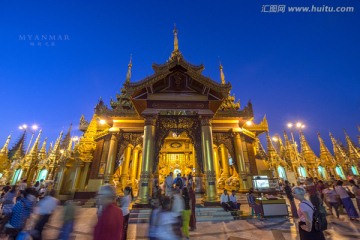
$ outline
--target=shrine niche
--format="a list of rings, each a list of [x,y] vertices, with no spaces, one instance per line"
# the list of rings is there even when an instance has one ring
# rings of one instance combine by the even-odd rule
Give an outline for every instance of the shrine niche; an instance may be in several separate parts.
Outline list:
[[[178,135],[184,132],[189,137],[191,141],[194,146],[195,152],[195,157],[200,170],[203,171],[202,155],[201,144],[201,131],[199,117],[195,115],[196,116],[172,115],[159,115],[156,122],[155,148],[155,152],[154,161],[153,172],[157,169],[159,161],[159,154],[164,142],[165,138],[171,133]],[[180,144],[178,142],[175,146]]]

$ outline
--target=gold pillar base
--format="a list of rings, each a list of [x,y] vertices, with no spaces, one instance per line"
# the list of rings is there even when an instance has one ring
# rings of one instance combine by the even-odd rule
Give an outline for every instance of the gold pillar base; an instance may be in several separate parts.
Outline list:
[[[151,175],[150,172],[142,172],[140,177],[139,194],[138,198],[136,202],[138,204],[148,204],[151,197],[150,194],[151,181],[150,180]]]
[[[208,171],[205,173],[206,191],[206,195],[204,196],[204,200],[207,202],[214,202],[218,200],[216,185],[216,176],[214,171]]]

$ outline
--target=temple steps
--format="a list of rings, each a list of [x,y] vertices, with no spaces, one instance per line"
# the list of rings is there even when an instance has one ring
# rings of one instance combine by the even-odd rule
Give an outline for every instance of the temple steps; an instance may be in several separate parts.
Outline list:
[[[197,207],[195,210],[196,214],[196,218],[197,222],[203,222],[224,221],[230,221],[234,220],[234,218],[231,214],[230,212],[226,212],[220,207]],[[151,209],[132,209],[130,213],[129,222],[130,223],[148,223],[149,221],[150,216],[151,212]]]

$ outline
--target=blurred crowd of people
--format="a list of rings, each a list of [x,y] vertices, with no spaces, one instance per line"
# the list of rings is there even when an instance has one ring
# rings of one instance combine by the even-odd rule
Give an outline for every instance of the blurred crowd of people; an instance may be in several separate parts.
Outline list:
[[[179,174],[174,178],[171,172],[167,177],[164,184],[165,194],[162,189],[155,182],[152,196],[150,200],[151,210],[149,225],[148,238],[153,240],[184,239],[189,239],[189,231],[194,231],[196,227],[195,206],[196,202],[194,188],[193,178],[191,174],[187,176],[182,176]],[[127,230],[130,212],[129,206],[133,198],[131,187],[126,187],[124,191],[124,197],[118,198],[114,187],[110,185],[105,185],[100,188],[97,196],[98,214],[98,221],[95,227],[94,234],[94,240],[127,239]]]
[[[9,182],[2,188],[1,199],[1,235],[6,236],[10,239],[27,239],[30,237],[36,240],[41,240],[44,227],[59,204],[59,200],[55,198],[55,192],[52,188],[52,183],[50,182],[46,183],[44,180],[36,181],[32,186],[28,186],[26,178],[17,185],[10,186]],[[75,209],[72,201],[68,201],[65,205],[63,215],[64,223],[57,239],[69,239],[74,222],[75,214]],[[34,218],[30,217],[33,213]]]
[[[345,208],[346,213],[351,221],[359,222],[359,216],[358,211],[360,211],[360,187],[358,186],[357,179],[351,179],[347,181],[339,180],[335,180],[324,182],[315,178],[307,178],[304,182],[299,183],[298,186],[291,186],[289,182],[285,181],[284,191],[290,203],[293,218],[299,218],[299,232],[301,240],[314,239],[325,239],[322,231],[316,230],[314,220],[314,213],[320,220],[316,219],[315,220],[327,225],[326,217],[328,211],[332,216],[335,212],[335,215],[339,220],[340,214]],[[300,201],[297,209],[296,204],[295,206],[294,198]],[[358,210],[357,210],[351,198],[355,198],[356,203]],[[323,219],[321,220],[321,215]]]

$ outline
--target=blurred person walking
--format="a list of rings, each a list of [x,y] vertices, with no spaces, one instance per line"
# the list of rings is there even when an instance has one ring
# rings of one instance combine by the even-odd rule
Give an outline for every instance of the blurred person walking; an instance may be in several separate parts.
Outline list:
[[[326,201],[330,209],[331,214],[332,213],[332,209],[333,207],[336,213],[337,218],[339,218],[339,207],[340,203],[337,197],[338,196],[335,190],[331,188],[330,188],[329,184],[325,183],[325,188],[322,192],[323,196],[324,194],[325,203]]]
[[[156,239],[159,240],[180,240],[181,238],[181,229],[179,234],[178,223],[179,225],[178,219],[173,213],[171,203],[171,199],[168,197],[164,197],[164,198],[162,202],[162,208],[158,215],[156,232]]]
[[[349,182],[352,186],[352,191],[355,196],[356,201],[358,209],[359,212],[360,210],[360,187],[356,184],[354,180],[350,180]]]
[[[358,220],[359,218],[358,212],[356,210],[351,199],[348,194],[346,189],[343,186],[343,182],[340,180],[338,180],[336,184],[335,190],[338,195],[339,195],[342,202],[351,221],[352,220]]]
[[[8,223],[5,224],[5,231],[9,236],[14,238],[15,239],[16,237],[24,227],[28,218],[29,218],[36,200],[36,192],[31,188],[26,188],[23,192],[23,197],[20,197],[19,199],[14,206],[12,210],[11,216]]]
[[[63,211],[63,224],[58,237],[59,240],[69,240],[70,238],[70,236],[73,231],[73,229],[75,221],[75,215],[76,207],[73,201],[71,200],[69,200],[65,202],[65,203]]]
[[[13,186],[12,186],[10,190],[5,194],[3,198],[2,209],[2,214],[8,216],[10,216],[15,203],[15,200],[18,195],[18,193],[17,186],[15,185]]]
[[[93,236],[93,240],[118,240],[122,239],[123,233],[123,216],[122,211],[115,203],[116,196],[116,192],[113,186],[109,185],[105,185],[100,188],[97,197],[99,207],[98,216],[98,221],[95,226]]]
[[[59,203],[59,200],[54,197],[55,195],[55,191],[53,190],[49,192],[49,194],[39,201],[37,208],[39,216],[39,218],[35,226],[33,235],[33,239],[36,240],[41,240],[42,238],[42,232],[45,225],[49,220],[49,219]]]
[[[189,239],[189,226],[191,211],[191,207],[193,203],[191,200],[187,186],[182,189],[182,197],[184,201],[184,209],[182,213],[182,231],[185,236],[186,239]]]
[[[156,240],[157,238],[157,222],[159,215],[160,211],[161,213],[160,200],[157,198],[155,198],[151,200],[151,206],[152,208],[149,221],[149,229],[148,236],[150,240]]]
[[[121,208],[123,216],[123,235],[122,240],[126,240],[127,238],[127,234],[128,224],[130,213],[129,207],[131,202],[133,198],[132,188],[128,186],[124,188],[124,196],[125,197],[121,198]]]

